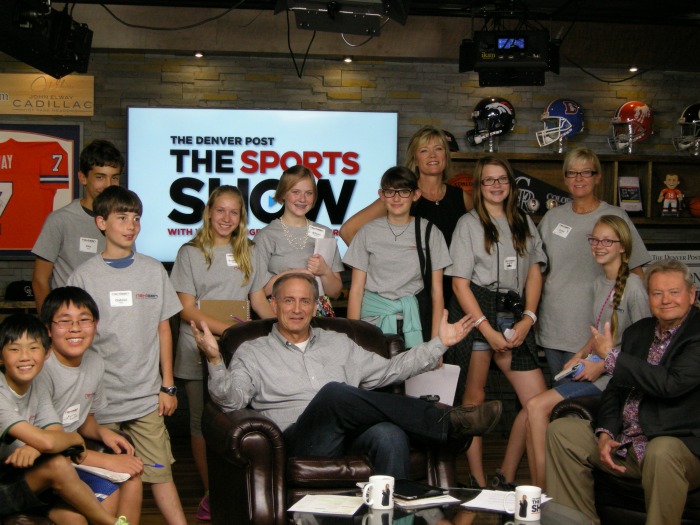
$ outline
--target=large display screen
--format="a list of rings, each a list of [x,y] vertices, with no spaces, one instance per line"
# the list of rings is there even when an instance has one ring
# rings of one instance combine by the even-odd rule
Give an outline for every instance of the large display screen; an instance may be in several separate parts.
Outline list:
[[[173,262],[180,246],[191,238],[201,224],[201,213],[209,195],[218,185],[236,185],[246,198],[250,236],[281,214],[281,206],[272,200],[280,175],[287,168],[300,163],[306,165],[317,176],[318,202],[307,217],[337,231],[346,219],[376,199],[381,176],[386,169],[397,164],[397,114],[381,112],[195,109],[169,108],[128,108],[128,153],[127,164],[128,186],[140,196],[144,205],[141,231],[137,243],[139,251],[165,262]],[[338,242],[342,255],[347,248],[338,236]]]

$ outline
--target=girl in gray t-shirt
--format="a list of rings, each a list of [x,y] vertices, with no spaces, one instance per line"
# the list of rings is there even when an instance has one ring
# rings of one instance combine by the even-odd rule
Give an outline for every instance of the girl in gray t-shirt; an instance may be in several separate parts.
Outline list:
[[[199,324],[205,320],[214,334],[220,335],[230,325],[203,313],[199,308],[200,300],[249,300],[254,311],[262,318],[275,317],[262,289],[268,276],[247,235],[245,204],[240,191],[232,186],[219,186],[210,196],[203,212],[203,225],[194,238],[180,248],[170,278],[182,305],[181,318],[174,370],[174,376],[185,380],[190,412],[190,428],[193,453],[203,484],[207,489],[206,451],[200,423],[203,405],[202,367],[200,355],[190,327],[191,320]],[[206,495],[199,508],[206,510],[208,506]]]
[[[314,175],[309,169],[300,164],[284,170],[275,193],[274,200],[283,205],[283,215],[255,234],[254,240],[268,272],[268,280],[265,286],[265,294],[270,297],[273,285],[279,276],[289,273],[307,273],[316,277],[321,292],[317,308],[317,315],[326,316],[335,316],[329,300],[339,297],[342,290],[342,280],[340,274],[344,269],[333,233],[331,229],[309,220],[306,216],[312,209],[317,199],[317,190]]]
[[[517,186],[512,169],[506,160],[495,157],[486,157],[477,161],[474,172],[474,192],[475,210],[460,218],[449,250],[453,263],[445,272],[453,277],[454,296],[449,307],[451,318],[459,318],[466,312],[472,314],[475,320],[474,329],[465,339],[445,354],[445,361],[459,364],[462,368],[461,379],[464,391],[461,401],[464,405],[484,403],[486,382],[492,359],[510,382],[523,406],[532,397],[547,390],[539,364],[533,330],[542,284],[542,272],[547,263],[539,235],[532,221],[520,211]],[[515,419],[498,479],[512,483],[525,446],[525,418],[520,416]],[[481,438],[475,438],[466,454],[476,485],[485,486]]]

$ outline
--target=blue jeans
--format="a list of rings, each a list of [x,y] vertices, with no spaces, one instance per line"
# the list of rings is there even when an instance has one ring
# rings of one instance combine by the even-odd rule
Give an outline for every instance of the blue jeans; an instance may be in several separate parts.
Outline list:
[[[448,436],[449,418],[445,417],[446,409],[420,399],[389,393],[365,390],[338,382],[332,382],[327,384],[316,394],[295,424],[283,432],[290,456],[307,456],[340,457],[349,452],[361,452],[368,455],[377,474],[391,475],[397,478],[407,478],[409,473],[409,436],[423,440],[445,442]]]

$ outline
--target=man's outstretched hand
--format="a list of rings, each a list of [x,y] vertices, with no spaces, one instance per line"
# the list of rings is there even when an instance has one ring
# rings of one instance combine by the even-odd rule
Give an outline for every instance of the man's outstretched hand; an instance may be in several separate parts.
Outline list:
[[[207,360],[210,364],[215,365],[220,362],[221,358],[217,341],[207,325],[206,321],[201,321],[202,330],[198,329],[195,322],[191,320],[190,324],[195,341],[199,349],[205,356]]]
[[[473,327],[473,316],[470,314],[466,315],[461,319],[452,324],[447,323],[448,315],[448,311],[444,309],[438,332],[438,336],[443,344],[446,346],[453,346],[466,337]]]

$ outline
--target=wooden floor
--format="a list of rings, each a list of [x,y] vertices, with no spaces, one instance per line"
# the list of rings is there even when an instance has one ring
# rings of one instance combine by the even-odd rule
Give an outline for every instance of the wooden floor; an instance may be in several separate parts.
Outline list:
[[[196,520],[196,510],[203,493],[202,486],[196,471],[189,445],[188,436],[172,435],[173,453],[177,460],[173,468],[176,483],[189,525],[202,524]],[[506,439],[501,433],[497,432],[488,436],[484,441],[484,462],[486,474],[490,477],[500,465],[506,444]],[[165,523],[155,506],[149,490],[147,488],[144,495],[144,504],[141,525],[164,525]],[[468,478],[466,461],[463,457],[458,460],[457,467],[457,478],[459,482],[466,482]],[[529,476],[525,459],[522,460],[516,481],[529,482]]]

